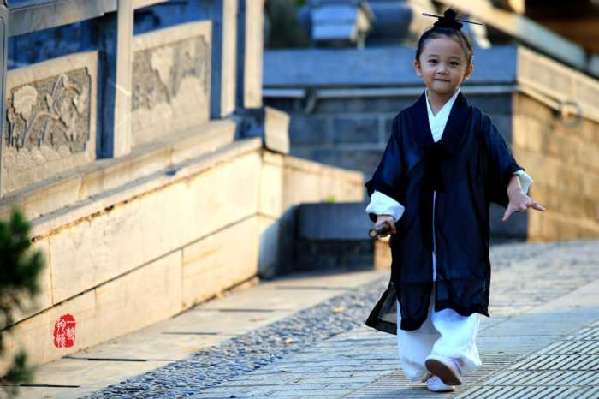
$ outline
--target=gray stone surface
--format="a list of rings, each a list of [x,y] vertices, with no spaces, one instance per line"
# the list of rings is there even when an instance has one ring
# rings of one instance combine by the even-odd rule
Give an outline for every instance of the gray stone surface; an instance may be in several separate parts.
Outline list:
[[[421,81],[414,72],[410,62],[402,62],[402,60],[411,60],[414,56],[414,49],[410,47],[393,46],[393,47],[366,48],[358,51],[353,49],[334,50],[320,49],[298,50],[274,50],[264,51],[264,84],[265,88],[287,86],[316,86],[325,85],[329,86],[392,85],[420,85]],[[483,83],[487,84],[510,83],[516,81],[517,67],[516,46],[494,46],[493,48],[476,50],[476,67],[469,83]],[[316,69],[320,73],[305,73]]]
[[[379,121],[377,115],[367,115],[360,117],[356,117],[338,116],[333,118],[333,126],[336,144],[353,143],[368,143],[377,142],[379,139]]]
[[[360,202],[358,203],[331,203],[309,204],[301,204],[298,209],[298,238],[310,240],[369,240],[368,234],[368,230],[371,226],[370,221],[364,212],[365,204]]]
[[[191,357],[109,387],[91,397],[125,397],[164,398],[188,396],[200,399],[217,398],[263,398],[350,397],[361,398],[434,397],[420,385],[409,385],[400,373],[394,337],[365,328],[362,323],[384,286],[388,276],[384,275],[375,281],[351,289],[320,304],[258,329],[231,339],[197,353]],[[596,339],[596,328],[586,328],[594,320],[599,320],[599,275],[597,242],[580,242],[540,244],[513,244],[494,247],[491,255],[493,268],[491,308],[492,318],[482,320],[479,344],[485,366],[475,373],[467,376],[468,384],[455,395],[469,395],[469,389],[479,389],[479,397],[504,398],[506,389],[500,382],[516,378],[523,372],[536,373],[538,384],[524,388],[514,385],[514,391],[531,392],[563,391],[569,393],[589,395],[597,389],[592,380],[575,386],[544,381],[542,373],[551,372],[552,368],[536,371],[526,366],[526,360],[554,356],[556,361],[567,361],[568,354],[574,350],[590,359],[592,349],[588,343]],[[238,304],[243,302],[245,310],[266,316],[282,309],[283,303],[263,293],[218,305],[210,310],[227,309],[233,320],[245,317]],[[296,281],[284,287],[296,296],[308,298],[313,289]],[[568,370],[568,378],[576,378],[589,371],[588,361]],[[349,286],[330,281],[320,289],[333,290]],[[505,376],[501,370],[513,364]],[[504,380],[492,380],[497,375]]]
[[[599,284],[599,274],[596,269],[596,256],[598,248],[595,242],[565,244],[511,245],[495,247],[492,255],[495,272],[493,286],[492,313],[500,315],[489,319],[483,318],[479,343],[484,365],[476,372],[466,376],[467,385],[456,393],[444,397],[491,398],[504,399],[509,392],[523,392],[519,397],[526,398],[533,392],[562,391],[570,395],[580,393],[590,398],[597,388],[593,380],[582,381],[576,387],[565,387],[555,381],[541,380],[525,389],[515,386],[509,390],[498,381],[494,385],[488,378],[513,363],[509,370],[519,371],[522,367],[534,374],[534,356],[555,356],[555,346],[547,346],[571,332],[576,334],[565,339],[571,341],[581,336],[585,342],[597,334],[589,323],[599,319],[599,299],[596,294]],[[428,392],[422,385],[411,385],[400,372],[394,337],[360,327],[349,332],[341,334],[258,370],[233,379],[192,397],[200,399],[231,397],[240,398],[303,398],[307,397],[330,398],[437,398],[440,394]],[[593,366],[580,364],[579,369],[594,370]],[[582,346],[578,345],[572,350],[580,352]],[[593,360],[591,353],[587,358]]]
[[[292,148],[296,148],[305,145],[315,145],[319,146],[328,145],[332,145],[333,141],[333,127],[331,126],[330,119],[324,116],[295,114],[290,117],[290,130],[289,132]]]

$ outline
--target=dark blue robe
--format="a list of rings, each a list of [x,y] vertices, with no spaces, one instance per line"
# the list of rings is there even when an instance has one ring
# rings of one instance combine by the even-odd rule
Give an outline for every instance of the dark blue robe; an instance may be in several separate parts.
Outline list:
[[[378,167],[366,185],[369,196],[376,190],[391,197],[406,207],[404,213],[396,224],[397,233],[390,238],[392,261],[389,286],[370,314],[366,324],[379,330],[395,333],[395,297],[400,301],[401,321],[400,329],[410,331],[417,330],[427,318],[433,284],[432,279],[432,253],[434,245],[436,257],[435,310],[450,308],[465,317],[475,312],[488,316],[490,272],[489,251],[489,203],[493,202],[503,206],[508,204],[507,187],[515,171],[522,169],[513,158],[505,142],[487,115],[468,103],[461,93],[457,96],[441,139],[434,143],[429,125],[426,101],[424,94],[411,106],[401,111],[393,120],[391,136]],[[436,190],[435,208],[433,211],[433,194]],[[371,220],[375,220],[377,215],[371,214]],[[432,212],[434,211],[434,238]]]

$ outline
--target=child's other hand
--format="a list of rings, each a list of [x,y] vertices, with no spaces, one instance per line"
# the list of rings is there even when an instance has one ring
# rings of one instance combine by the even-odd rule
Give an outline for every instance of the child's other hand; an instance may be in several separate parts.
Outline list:
[[[529,207],[538,211],[543,211],[545,210],[544,206],[537,202],[527,195],[518,187],[508,191],[509,202],[505,212],[502,218],[502,222],[504,222],[515,212],[526,211]]]
[[[391,234],[395,234],[396,233],[395,222],[393,217],[389,215],[377,215],[376,226],[382,226],[383,224],[387,224],[390,226]]]

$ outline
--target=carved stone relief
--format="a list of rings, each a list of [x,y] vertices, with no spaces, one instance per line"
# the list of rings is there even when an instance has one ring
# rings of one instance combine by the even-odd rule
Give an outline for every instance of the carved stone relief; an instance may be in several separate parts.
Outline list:
[[[2,136],[2,159],[0,173],[0,196],[23,189],[33,184],[61,175],[66,175],[76,168],[93,162],[96,158],[97,106],[97,51],[87,51],[9,70],[6,79],[6,105],[4,130]]]
[[[133,61],[132,124],[133,146],[167,138],[172,133],[198,126],[208,121],[210,116],[211,55],[210,24],[202,21],[178,27],[164,29],[140,35],[135,37]]]
[[[132,105],[133,110],[144,109],[152,110],[159,103],[169,103],[180,93],[183,80],[188,77],[197,79],[201,84],[204,95],[208,96],[210,72],[210,48],[204,37],[198,36],[157,47],[135,52],[134,57],[134,81]]]
[[[86,151],[86,146],[90,136],[90,120],[91,116],[90,95],[92,88],[92,78],[85,67],[74,70],[11,88],[8,96],[7,109],[8,126],[5,136],[5,145],[19,150],[24,148],[28,149],[44,146],[55,148],[66,146],[73,153]]]

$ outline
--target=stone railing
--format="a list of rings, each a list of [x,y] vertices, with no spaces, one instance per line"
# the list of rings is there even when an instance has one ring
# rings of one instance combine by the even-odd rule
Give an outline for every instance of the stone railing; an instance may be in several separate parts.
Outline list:
[[[101,158],[121,158],[133,153],[139,148],[165,139],[167,135],[188,131],[233,113],[237,103],[257,103],[236,92],[236,80],[254,81],[253,77],[239,76],[235,61],[238,56],[237,36],[240,12],[254,15],[257,2],[230,0],[170,3],[163,0],[16,0],[0,6],[0,40],[2,55],[0,62],[0,111],[6,117],[0,118],[2,141],[0,153],[0,197],[6,198],[95,163]],[[69,54],[53,54],[41,63],[35,58],[23,61],[23,48],[35,54],[35,42],[30,35],[42,35],[50,29],[62,29],[66,26],[74,26],[78,33],[68,44],[49,37],[44,42],[56,40],[55,48],[76,49]],[[160,23],[157,30],[148,32],[148,27],[134,19],[135,12],[149,6],[185,8],[188,20]],[[255,92],[253,85],[245,83],[245,91]],[[242,29],[255,28],[246,22]],[[39,52],[46,51],[48,46],[44,44]]]

